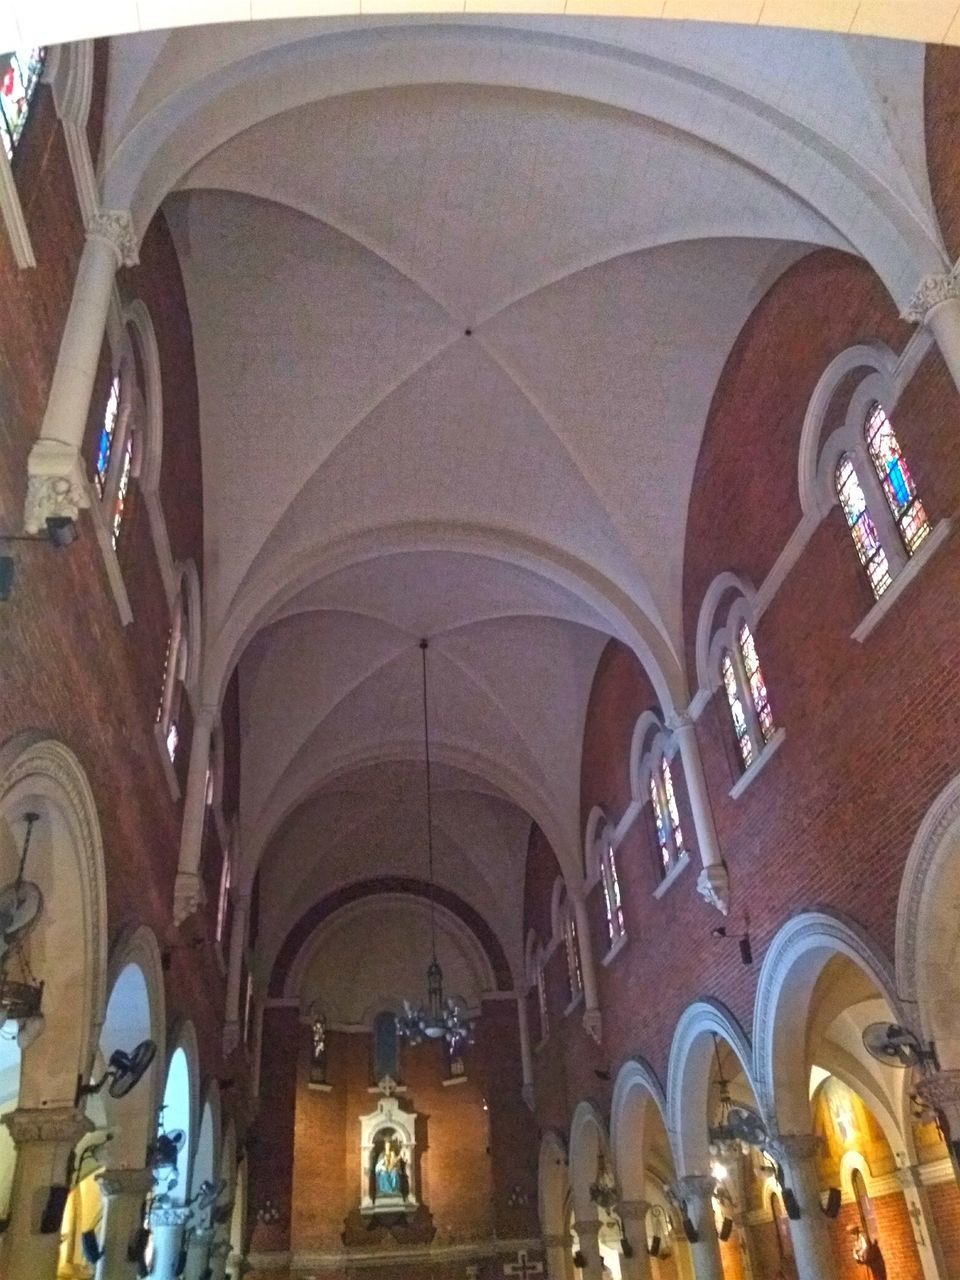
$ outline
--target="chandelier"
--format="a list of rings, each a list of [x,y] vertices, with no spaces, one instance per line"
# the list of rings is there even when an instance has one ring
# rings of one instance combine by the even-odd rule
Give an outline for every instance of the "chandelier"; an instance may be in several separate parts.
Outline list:
[[[430,918],[431,959],[427,969],[427,1004],[404,1001],[402,1014],[397,1017],[397,1033],[412,1045],[428,1040],[444,1040],[451,1057],[457,1057],[472,1040],[472,1026],[465,1013],[455,1001],[444,995],[443,973],[437,957],[433,852],[432,795],[427,688],[427,639],[421,639],[420,644],[422,659],[422,689],[426,791],[426,824]]]
[[[713,1039],[717,1070],[718,1104],[714,1123],[708,1130],[710,1153],[716,1157],[734,1157],[748,1152],[751,1147],[761,1147],[768,1136],[762,1118],[751,1108],[733,1102],[730,1091],[730,1083],[725,1077],[720,1054],[718,1037],[714,1032]]]
[[[601,1208],[609,1212],[614,1208],[618,1200],[618,1192],[615,1180],[607,1165],[602,1146],[598,1153],[598,1162],[596,1179],[589,1187],[589,1194],[590,1200]]]

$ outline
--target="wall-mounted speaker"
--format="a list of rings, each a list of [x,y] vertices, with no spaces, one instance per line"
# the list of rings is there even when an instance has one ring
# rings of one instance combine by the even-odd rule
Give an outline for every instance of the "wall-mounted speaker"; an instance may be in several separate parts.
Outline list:
[[[691,1243],[697,1243],[699,1240],[699,1234],[691,1219],[689,1217],[685,1209],[683,1209],[681,1217],[682,1221],[682,1227],[687,1240]]]
[[[800,1220],[802,1216],[801,1210],[799,1204],[795,1195],[791,1188],[785,1187],[782,1193],[782,1200],[789,1219],[794,1220]]]
[[[648,1246],[648,1254],[653,1257],[657,1257],[660,1255],[661,1247],[661,1237],[656,1235],[652,1239]]]
[[[724,1217],[718,1235],[721,1241],[727,1241],[731,1236],[734,1224],[732,1219],[728,1217]]]
[[[58,1234],[61,1228],[64,1211],[69,1192],[69,1187],[61,1185],[54,1185],[49,1188],[47,1199],[41,1216],[39,1230],[40,1234]]]
[[[827,1217],[832,1219],[837,1217],[839,1213],[841,1205],[841,1190],[836,1187],[832,1187],[828,1190],[826,1202],[822,1207],[824,1213]]]

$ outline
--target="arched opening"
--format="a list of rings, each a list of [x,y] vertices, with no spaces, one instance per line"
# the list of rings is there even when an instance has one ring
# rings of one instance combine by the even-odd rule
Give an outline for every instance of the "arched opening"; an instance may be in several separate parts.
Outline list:
[[[177,1046],[171,1057],[164,1090],[159,1131],[168,1135],[178,1135],[176,1139],[178,1148],[175,1162],[163,1170],[164,1176],[158,1185],[161,1193],[166,1195],[171,1203],[183,1205],[187,1200],[189,1184],[188,1177],[192,1133],[191,1112],[191,1072],[186,1052],[183,1046]]]
[[[548,1280],[574,1280],[575,1275],[570,1248],[569,1217],[570,1187],[566,1147],[561,1137],[553,1132],[547,1132],[541,1141],[538,1166],[538,1184],[539,1216],[546,1244]]]

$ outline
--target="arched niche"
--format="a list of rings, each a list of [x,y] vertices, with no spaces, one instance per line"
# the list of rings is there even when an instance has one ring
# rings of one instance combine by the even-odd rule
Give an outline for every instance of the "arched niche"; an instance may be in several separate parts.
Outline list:
[[[26,827],[25,814],[36,813],[24,875],[39,886],[44,907],[33,929],[24,937],[20,959],[13,955],[7,965],[8,977],[44,981],[42,1030],[22,1052],[18,1099],[19,1107],[72,1106],[78,1077],[88,1077],[104,1011],[106,978],[106,889],[102,842],[94,798],[85,773],[76,756],[60,742],[25,733],[0,748],[0,886],[17,878]]]
[[[577,1221],[595,1220],[598,1216],[596,1204],[591,1200],[589,1188],[597,1179],[602,1161],[609,1171],[611,1167],[609,1143],[603,1118],[594,1104],[583,1100],[576,1107],[571,1124],[569,1156],[569,1174],[574,1214]]]
[[[219,1140],[221,1124],[219,1090],[215,1081],[207,1085],[201,1110],[196,1144],[192,1164],[190,1198],[198,1196],[204,1183],[215,1184],[219,1181],[219,1174],[221,1154]],[[197,1221],[198,1226],[207,1226],[212,1216],[212,1205]]]
[[[185,1204],[189,1197],[192,1157],[196,1132],[197,1086],[197,1051],[195,1034],[191,1024],[185,1023],[171,1040],[171,1048],[163,1090],[161,1126],[165,1132],[180,1131],[184,1134],[184,1142],[179,1151],[173,1177],[164,1177],[157,1188],[167,1195],[171,1204]]]

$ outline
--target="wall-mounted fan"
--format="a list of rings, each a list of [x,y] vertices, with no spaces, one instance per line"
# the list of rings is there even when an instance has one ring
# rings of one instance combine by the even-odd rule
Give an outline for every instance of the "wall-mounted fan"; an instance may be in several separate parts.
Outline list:
[[[218,1199],[226,1187],[226,1179],[221,1179],[217,1182],[206,1180],[202,1181],[199,1190],[189,1203],[199,1211],[204,1212],[212,1207]]]
[[[179,1155],[186,1143],[186,1133],[182,1130],[171,1130],[159,1134],[149,1148],[147,1158],[148,1165],[151,1169],[158,1170],[163,1168],[176,1167]]]
[[[99,1093],[109,1080],[108,1091],[112,1098],[120,1099],[126,1096],[139,1082],[154,1060],[157,1050],[156,1042],[148,1039],[139,1043],[129,1054],[122,1050],[115,1050],[110,1056],[107,1068],[100,1080],[87,1083],[78,1082],[76,1105],[84,1097]]]
[[[877,1022],[867,1025],[862,1034],[863,1045],[873,1057],[885,1065],[896,1067],[910,1068],[930,1064],[939,1071],[939,1063],[935,1047],[932,1042],[925,1047],[913,1031],[894,1023]]]

